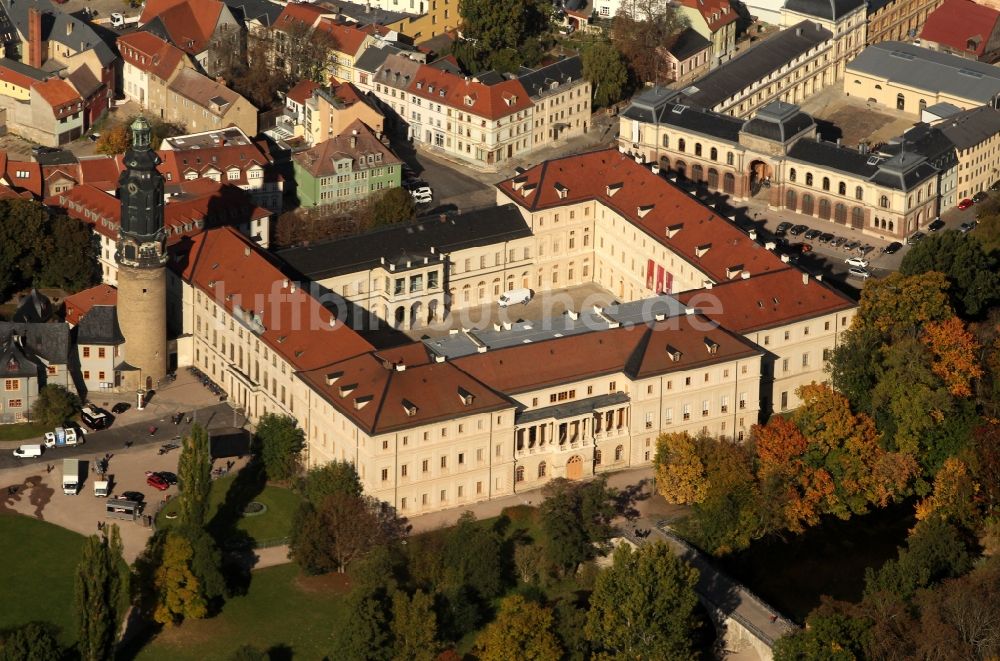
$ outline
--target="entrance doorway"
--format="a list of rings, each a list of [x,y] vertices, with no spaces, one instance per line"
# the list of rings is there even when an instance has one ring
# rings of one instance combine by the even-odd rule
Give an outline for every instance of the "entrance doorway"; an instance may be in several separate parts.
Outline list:
[[[574,480],[580,479],[582,476],[582,472],[583,464],[582,459],[579,455],[575,455],[567,461],[566,474],[567,479]]]
[[[748,171],[750,195],[755,196],[760,192],[762,188],[770,188],[771,170],[765,162],[758,160],[750,162],[749,173]]]

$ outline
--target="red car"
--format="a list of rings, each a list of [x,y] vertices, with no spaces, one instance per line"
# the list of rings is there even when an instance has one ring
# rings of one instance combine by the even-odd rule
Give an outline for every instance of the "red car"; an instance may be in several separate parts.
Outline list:
[[[967,209],[973,205],[973,201],[971,199],[965,198],[958,203],[957,208],[961,210]]]
[[[167,481],[158,475],[155,474],[151,473],[147,473],[147,484],[152,487],[158,490],[163,491],[168,489],[169,485]]]

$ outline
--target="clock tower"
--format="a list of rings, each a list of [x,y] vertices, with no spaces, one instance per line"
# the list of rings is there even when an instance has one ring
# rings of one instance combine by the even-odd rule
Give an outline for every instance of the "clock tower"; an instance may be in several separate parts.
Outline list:
[[[125,386],[133,386],[141,390],[152,390],[167,373],[166,313],[166,234],[164,226],[164,180],[156,167],[161,161],[150,145],[151,133],[149,123],[141,116],[131,124],[132,146],[124,156],[124,170],[119,179],[118,191],[121,205],[121,217],[115,256],[118,267],[118,319],[125,341],[125,362],[136,369],[132,372],[124,372]]]

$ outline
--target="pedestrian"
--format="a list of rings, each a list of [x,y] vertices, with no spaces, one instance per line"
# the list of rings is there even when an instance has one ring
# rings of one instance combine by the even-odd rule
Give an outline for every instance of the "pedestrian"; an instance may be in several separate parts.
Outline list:
[[[774,614],[770,616],[770,621],[772,624],[776,622],[778,616],[775,614]]]
[[[47,464],[46,466],[46,470],[47,474],[50,474],[53,468],[51,464]]]

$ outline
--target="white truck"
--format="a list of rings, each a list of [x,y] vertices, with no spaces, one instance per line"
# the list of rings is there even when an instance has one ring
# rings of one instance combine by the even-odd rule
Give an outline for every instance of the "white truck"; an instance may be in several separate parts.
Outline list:
[[[42,456],[43,448],[41,444],[26,444],[20,446],[12,452],[14,457],[21,458],[36,458]]]
[[[71,446],[75,446],[83,443],[83,439],[73,427],[58,427],[52,432],[46,432],[44,436],[44,444],[46,448]]]
[[[128,26],[138,25],[140,18],[140,16],[127,17],[117,11],[110,14],[110,25],[114,28],[119,29],[123,29]]]
[[[64,459],[63,466],[63,479],[62,477],[64,495],[78,495],[81,480],[80,476],[81,462],[77,459]]]
[[[94,482],[94,493],[95,497],[108,497],[110,492],[110,481],[106,480],[98,480]]]

